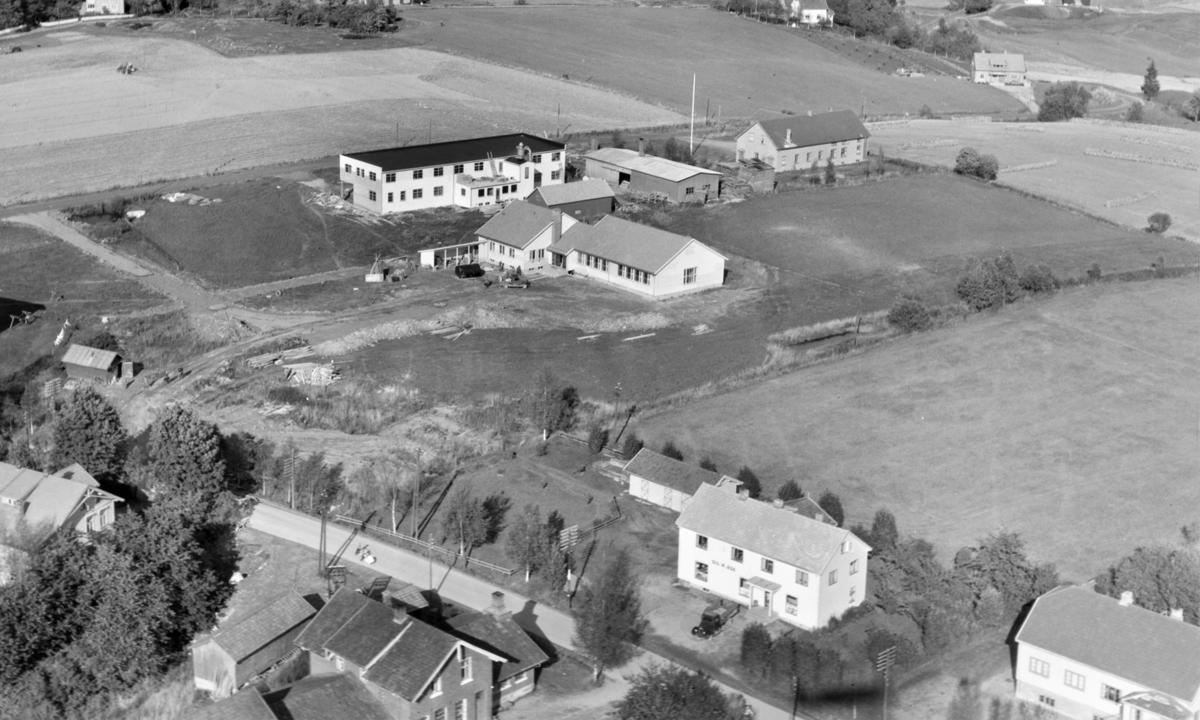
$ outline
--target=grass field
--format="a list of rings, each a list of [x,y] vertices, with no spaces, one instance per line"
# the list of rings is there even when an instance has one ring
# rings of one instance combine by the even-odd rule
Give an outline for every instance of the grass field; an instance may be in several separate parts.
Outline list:
[[[1000,182],[1083,210],[1133,228],[1143,228],[1150,213],[1161,211],[1171,214],[1174,222],[1168,234],[1200,239],[1200,210],[1196,203],[1195,176],[1200,160],[1200,133],[1143,125],[1082,122],[1025,124],[966,123],[941,120],[913,120],[906,123],[879,126],[871,130],[873,147],[882,147],[887,154],[950,167],[961,147],[970,146],[997,156],[1001,167]],[[1085,154],[1088,149],[1137,155],[1156,162],[1139,162]],[[1054,161],[1053,166],[1006,173],[1005,168]],[[1191,164],[1191,169],[1156,164],[1166,160]]]
[[[770,490],[793,477],[810,493],[832,490],[841,495],[850,523],[867,521],[880,506],[894,511],[903,533],[927,537],[946,555],[992,531],[1020,532],[1036,560],[1057,562],[1068,578],[1083,579],[1140,544],[1175,540],[1182,524],[1196,520],[1196,399],[1200,394],[1200,322],[1193,310],[1200,301],[1200,285],[1190,279],[1085,287],[1044,302],[1023,304],[837,363],[812,368],[732,394],[713,397],[642,421],[636,431],[656,443],[671,437],[687,454],[712,453],[722,468],[750,464]]]

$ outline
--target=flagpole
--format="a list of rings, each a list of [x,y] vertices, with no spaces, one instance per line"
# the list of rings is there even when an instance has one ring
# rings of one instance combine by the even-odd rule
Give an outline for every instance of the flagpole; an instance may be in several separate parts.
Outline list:
[[[693,79],[690,121],[689,142],[689,155],[694,154],[694,125],[695,105],[696,83],[696,75],[694,72]]]

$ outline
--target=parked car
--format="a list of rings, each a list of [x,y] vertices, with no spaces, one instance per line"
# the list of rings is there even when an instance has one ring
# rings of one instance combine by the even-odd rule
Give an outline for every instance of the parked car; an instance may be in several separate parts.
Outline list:
[[[736,604],[728,606],[718,604],[710,606],[703,611],[699,625],[692,628],[692,635],[702,639],[707,639],[719,633],[739,611],[741,606]]]
[[[471,278],[484,276],[485,272],[479,264],[473,263],[454,266],[454,275],[459,278]]]

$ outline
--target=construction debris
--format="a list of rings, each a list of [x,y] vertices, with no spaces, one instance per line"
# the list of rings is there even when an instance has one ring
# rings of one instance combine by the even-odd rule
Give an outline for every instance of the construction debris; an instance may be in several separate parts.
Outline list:
[[[310,362],[283,365],[286,378],[294,384],[325,386],[332,384],[340,379],[340,371],[332,363],[322,364]]]
[[[262,354],[248,358],[246,362],[247,366],[253,369],[257,369],[265,367],[269,365],[278,364],[286,360],[296,360],[302,358],[311,356],[315,354],[310,345],[304,345],[299,347],[290,349],[271,352]]]

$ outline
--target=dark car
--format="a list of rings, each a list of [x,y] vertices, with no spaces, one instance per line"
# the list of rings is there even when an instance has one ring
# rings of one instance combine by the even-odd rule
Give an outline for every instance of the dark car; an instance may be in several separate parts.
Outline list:
[[[724,627],[740,610],[740,604],[731,606],[713,605],[705,609],[701,617],[700,624],[692,628],[691,632],[694,636],[704,639],[709,638],[719,633]]]
[[[468,278],[481,277],[485,275],[485,270],[478,264],[472,263],[455,266],[454,271],[455,276],[459,278]]]

